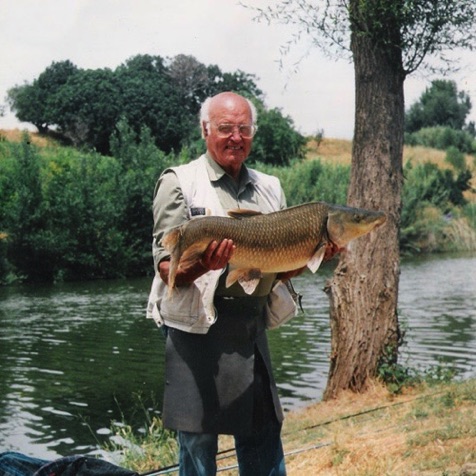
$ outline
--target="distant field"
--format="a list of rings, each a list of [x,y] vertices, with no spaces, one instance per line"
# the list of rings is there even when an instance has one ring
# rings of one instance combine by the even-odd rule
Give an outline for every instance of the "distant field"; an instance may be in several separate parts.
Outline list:
[[[352,142],[348,140],[326,138],[317,146],[316,141],[311,140],[308,145],[307,159],[320,159],[325,162],[332,162],[338,164],[351,164]],[[414,164],[428,162],[435,163],[438,167],[445,168],[451,167],[445,160],[446,155],[445,151],[419,146],[404,146],[403,159],[405,164],[409,159]],[[476,158],[470,155],[466,155],[466,163],[470,169],[474,169],[476,164]],[[476,194],[469,191],[464,194],[471,201],[476,201]],[[476,189],[476,174],[473,170],[473,176],[471,182],[473,189]]]
[[[316,140],[311,140],[308,145],[308,159],[320,158],[323,160],[329,160],[335,163],[345,163],[349,164],[351,160],[352,146],[352,142],[349,140],[326,138],[317,146]],[[444,151],[419,146],[415,147],[411,146],[404,146],[404,155],[403,153],[404,162],[411,160],[416,163],[419,162],[432,162],[442,167],[449,167],[445,160],[446,152]],[[471,156],[467,156],[469,166],[472,162]]]

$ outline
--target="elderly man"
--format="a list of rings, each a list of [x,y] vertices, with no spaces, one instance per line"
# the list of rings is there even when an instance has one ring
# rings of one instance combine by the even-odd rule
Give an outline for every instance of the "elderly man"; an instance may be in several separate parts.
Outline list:
[[[238,94],[224,92],[206,100],[201,108],[200,125],[207,149],[206,154],[188,164],[165,170],[157,184],[154,200],[154,261],[156,273],[149,302],[149,315],[166,330],[166,378],[163,415],[164,426],[177,430],[180,447],[180,475],[215,475],[218,434],[234,435],[240,475],[285,475],[285,466],[280,434],[283,416],[271,367],[266,331],[269,315],[281,314],[280,318],[287,319],[295,313],[295,304],[281,280],[294,276],[298,271],[279,276],[272,274],[264,275],[253,295],[247,295],[237,282],[228,289],[225,285],[228,263],[235,247],[231,240],[210,243],[201,260],[185,268],[179,267],[172,296],[167,293],[169,256],[159,242],[169,229],[190,219],[200,219],[201,215],[226,215],[228,210],[237,208],[252,209],[267,213],[286,207],[283,191],[277,178],[246,168],[244,162],[250,153],[256,128],[256,111],[252,103]],[[272,303],[278,294],[281,299],[278,305]]]

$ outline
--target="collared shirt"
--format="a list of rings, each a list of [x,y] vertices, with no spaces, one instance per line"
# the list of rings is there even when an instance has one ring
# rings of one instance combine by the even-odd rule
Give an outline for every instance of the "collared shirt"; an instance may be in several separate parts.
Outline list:
[[[153,230],[154,240],[153,248],[154,264],[156,268],[162,260],[169,258],[169,254],[160,245],[160,241],[165,233],[172,228],[181,224],[189,219],[188,209],[178,179],[173,170],[167,170],[160,178],[156,188],[153,206],[154,218],[154,226]],[[226,173],[212,158],[207,155],[207,171],[210,181],[216,192],[225,213],[234,209],[250,209],[266,213],[271,212],[265,200],[256,190],[250,178],[247,167],[243,165],[238,182]],[[226,272],[220,280],[216,293],[217,295],[236,296],[246,296],[240,285],[236,283],[228,289],[224,284],[226,277]],[[261,296],[268,294],[275,279],[275,274],[268,274],[261,279],[254,295]],[[281,209],[286,207],[284,194],[282,192],[281,203]]]

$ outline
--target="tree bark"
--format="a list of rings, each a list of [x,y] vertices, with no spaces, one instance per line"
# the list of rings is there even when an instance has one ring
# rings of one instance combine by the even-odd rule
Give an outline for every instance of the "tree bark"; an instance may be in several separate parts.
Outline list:
[[[397,311],[398,289],[400,268],[398,235],[401,207],[401,191],[403,179],[402,165],[404,120],[404,96],[403,87],[405,76],[402,65],[401,51],[392,44],[376,41],[370,35],[362,34],[354,28],[351,39],[351,46],[354,62],[356,100],[350,188],[348,194],[348,205],[381,210],[387,213],[387,222],[383,227],[351,243],[349,251],[342,255],[333,277],[327,284],[326,291],[330,299],[331,343],[330,370],[324,399],[334,398],[341,390],[350,389],[357,392],[365,390],[370,378],[374,377],[383,358],[396,361],[400,336]],[[350,2],[357,9],[358,1]],[[397,25],[394,33],[398,36]]]

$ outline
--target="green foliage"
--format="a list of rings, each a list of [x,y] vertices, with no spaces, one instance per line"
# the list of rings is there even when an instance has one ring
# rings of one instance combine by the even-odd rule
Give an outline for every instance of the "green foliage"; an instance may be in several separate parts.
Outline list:
[[[49,115],[53,123],[59,127],[59,131],[77,147],[84,147],[95,150],[101,153],[109,153],[109,138],[118,119],[120,111],[120,92],[118,80],[110,69],[98,70],[82,70],[71,76],[65,84],[55,93],[54,102]]]
[[[288,116],[283,116],[279,109],[266,110],[262,104],[258,104],[258,131],[253,141],[253,146],[252,153],[250,157],[250,163],[259,162],[280,166],[288,166],[293,159],[303,159],[305,152],[306,138],[296,131],[292,119]]]
[[[45,230],[47,217],[45,210],[40,175],[42,166],[41,159],[36,150],[29,142],[28,134],[24,134],[22,142],[18,144],[14,144],[6,160],[5,168],[11,173],[7,176],[3,177],[0,195],[3,210],[0,228],[4,230],[8,244],[7,255],[9,262],[13,263],[20,275],[28,274],[35,278],[41,274],[50,272],[51,265],[46,264],[44,269],[41,264],[48,261],[49,254],[47,244],[48,236]]]
[[[446,150],[451,147],[455,147],[460,151],[465,153],[472,154],[476,152],[476,139],[468,132],[460,130],[456,130],[448,127],[438,126],[419,129],[417,132],[405,134],[405,143],[409,145],[429,147],[442,150]]]
[[[290,206],[312,201],[325,201],[330,203],[345,204],[350,176],[350,167],[343,165],[324,164],[319,160],[307,160],[305,161],[294,161],[290,167],[280,168],[267,168],[259,167],[263,170],[276,176],[280,179],[288,201],[288,205]]]
[[[12,109],[19,120],[32,123],[38,128],[39,132],[43,133],[47,131],[49,125],[54,124],[55,120],[52,116],[54,109],[53,103],[55,99],[56,94],[67,81],[73,75],[79,70],[71,61],[63,61],[61,62],[54,62],[42,72],[39,76],[31,85],[27,84],[13,87],[8,92],[8,100]]]
[[[122,231],[127,252],[128,274],[142,275],[150,264],[152,217],[151,207],[154,187],[158,177],[164,169],[176,163],[172,155],[167,155],[157,147],[149,129],[144,126],[139,136],[133,131],[125,120],[121,120],[118,124],[117,129],[111,140],[111,150],[119,166],[119,174],[117,178],[117,203],[121,211],[118,221],[118,225]]]
[[[139,434],[129,425],[122,423],[113,424],[112,427],[113,436],[110,443],[106,445],[105,450],[122,455],[121,462],[121,466],[126,467],[132,470],[141,472],[153,468],[158,468],[167,467],[176,464],[178,459],[178,443],[175,434],[171,431],[164,428],[161,420],[157,417],[153,417],[147,427]]]
[[[466,119],[472,108],[470,97],[466,92],[457,90],[456,82],[445,80],[435,80],[423,93],[418,101],[411,106],[405,117],[405,143],[409,145],[417,145],[444,150],[448,150],[448,160],[464,162],[464,157],[459,156],[456,152],[472,154],[476,152],[476,137],[474,131],[474,123],[466,124]]]
[[[190,117],[187,113],[187,98],[180,95],[180,89],[176,88],[161,56],[139,55],[130,59],[116,69],[114,76],[120,85],[120,90],[117,98],[119,105],[116,120],[120,117],[125,118],[132,129],[139,135],[142,127],[147,127],[151,132],[158,147],[164,151],[168,152],[179,149],[182,138],[186,136],[190,127]],[[108,140],[115,124],[108,129],[107,140]]]
[[[476,203],[472,202],[474,203],[469,203],[464,206],[463,209],[463,216],[468,220],[469,224],[472,229],[476,230]]]
[[[458,171],[462,171],[466,170],[466,165],[465,156],[457,147],[451,146],[447,149],[446,154],[445,161],[451,165],[452,165],[454,169]]]
[[[404,168],[405,181],[402,195],[403,207],[401,215],[400,248],[405,252],[417,252],[423,250],[432,251],[443,238],[445,227],[452,218],[454,207],[463,207],[466,203],[463,192],[470,188],[471,174],[469,170],[465,170],[455,175],[451,170],[444,170],[432,163],[422,163],[415,166],[409,161]]]
[[[125,467],[138,472],[142,474],[149,470],[173,465],[177,463],[178,457],[178,442],[175,433],[165,428],[160,418],[151,414],[150,409],[145,407],[141,395],[135,395],[137,409],[134,408],[134,413],[140,413],[140,418],[144,423],[140,429],[127,423],[123,417],[121,422],[112,422],[111,429],[112,435],[109,442],[105,445],[104,450],[116,454],[121,453],[121,466]]]
[[[421,382],[421,378],[414,370],[397,363],[384,362],[379,365],[378,372],[378,377],[387,387],[390,393],[395,394],[400,394],[404,388],[414,386]]]
[[[434,80],[429,88],[424,91],[418,101],[412,105],[406,114],[405,121],[405,131],[411,133],[416,132],[424,128],[429,128],[438,126],[460,131],[464,128],[466,119],[472,107],[469,95],[463,91],[458,92],[455,81],[443,80]]]
[[[58,147],[40,150],[30,144],[27,134],[21,144],[2,143],[0,159],[0,198],[3,205],[0,214],[0,281],[23,280],[43,280],[47,281],[144,275],[152,271],[150,253],[152,221],[151,211],[152,193],[159,173],[173,161],[156,147],[146,128],[138,138],[125,123],[120,123],[113,142],[118,159],[94,153],[81,153],[71,148]]]

